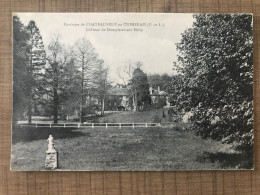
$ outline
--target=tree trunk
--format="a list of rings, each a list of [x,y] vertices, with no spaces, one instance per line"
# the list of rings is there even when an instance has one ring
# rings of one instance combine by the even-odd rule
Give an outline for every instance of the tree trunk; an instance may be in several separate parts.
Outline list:
[[[28,113],[28,123],[31,123],[32,117],[32,88],[30,85],[29,90],[29,98]],[[30,78],[31,77],[32,79],[32,43],[31,41],[30,54],[31,54],[29,62],[30,63],[29,66],[28,73]],[[31,30],[31,35],[32,33],[32,28]]]
[[[84,121],[84,112],[83,107],[84,103],[83,90],[83,82],[82,82],[81,97],[81,103],[80,110],[81,108],[80,115],[80,123],[83,123]]]
[[[57,89],[54,89],[54,112],[53,110],[54,114],[54,123],[57,123],[58,121],[58,98]]]
[[[102,98],[101,101],[101,115],[104,115],[104,98]]]
[[[27,112],[28,118],[28,123],[31,123],[32,119],[32,112],[31,99],[31,93],[29,97],[28,108],[28,114]]]
[[[34,100],[34,115],[36,115],[36,117],[39,113],[38,114],[37,102],[38,101]]]
[[[84,104],[84,57],[83,55],[82,66],[82,73],[81,78],[82,76],[81,80],[82,78],[81,83],[81,103],[80,110],[81,108],[80,113],[80,123],[83,123],[84,121],[84,112],[83,108]]]
[[[54,81],[53,85],[54,95],[53,107],[54,123],[58,123],[58,103],[59,105],[58,98],[58,92],[57,94],[58,88],[58,72],[56,66],[54,69]],[[57,64],[56,65],[57,67]]]
[[[134,94],[133,97],[133,104],[134,108],[133,111],[136,112],[137,110],[137,103],[136,94]]]

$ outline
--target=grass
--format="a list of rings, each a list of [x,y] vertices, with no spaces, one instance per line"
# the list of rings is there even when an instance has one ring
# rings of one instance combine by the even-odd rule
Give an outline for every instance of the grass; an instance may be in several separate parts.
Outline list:
[[[98,118],[98,122],[123,123],[146,123],[153,122],[153,115],[155,114],[156,110],[150,110],[146,111],[138,111],[140,112],[127,111],[117,112],[119,113],[108,114],[104,116]],[[163,110],[162,108],[157,110],[162,121],[163,122],[169,122],[168,117],[167,109],[164,109],[165,117],[163,117]]]
[[[11,165],[13,170],[44,170],[45,152],[47,149],[47,139],[50,133],[54,138],[54,143],[59,153],[59,169],[62,170],[188,170],[231,169],[237,167],[244,160],[249,160],[240,158],[228,159],[233,162],[225,164],[215,156],[213,161],[211,154],[217,154],[221,152],[228,156],[239,154],[235,151],[229,149],[229,145],[223,144],[210,140],[205,140],[196,136],[191,132],[184,131],[173,128],[161,128],[157,127],[132,129],[126,127],[119,129],[116,127],[110,127],[106,130],[104,127],[76,129],[58,128],[38,128],[18,127],[14,126],[13,132],[12,159]]]

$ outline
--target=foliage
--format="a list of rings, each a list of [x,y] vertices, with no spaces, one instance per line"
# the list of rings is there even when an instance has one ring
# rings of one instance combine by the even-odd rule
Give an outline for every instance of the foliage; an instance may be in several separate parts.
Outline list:
[[[176,67],[180,73],[172,83],[172,91],[176,91],[177,97],[174,97],[179,110],[192,111],[194,114],[193,118],[194,124],[193,129],[200,135],[227,142],[238,141],[248,144],[252,144],[253,140],[253,114],[252,110],[253,106],[253,51],[252,42],[253,38],[252,23],[252,15],[247,14],[243,15],[235,14],[194,14],[195,21],[193,27],[185,31],[182,35],[181,42],[176,46],[180,53]]]
[[[24,119],[28,117],[28,122],[32,122],[31,121],[32,112],[37,113],[37,104],[41,96],[42,90],[41,86],[43,79],[43,71],[45,63],[45,52],[43,43],[41,35],[39,30],[34,21],[29,22],[28,26],[24,26],[20,21],[18,17],[14,15],[13,20],[13,41],[13,49],[14,57],[13,55],[14,79],[15,84],[14,87],[14,120],[20,119]]]
[[[46,58],[48,62],[45,68],[45,74],[44,76],[45,80],[44,85],[45,93],[42,99],[43,104],[47,107],[48,107],[53,116],[54,122],[55,123],[59,122],[58,121],[59,111],[59,107],[61,104],[61,100],[60,102],[61,95],[65,89],[66,79],[70,79],[70,75],[67,74],[66,70],[68,70],[71,68],[65,68],[65,67],[70,65],[69,63],[68,65],[70,54],[69,56],[69,51],[65,49],[64,45],[62,45],[59,39],[59,35],[55,35],[48,46],[48,53],[47,58]]]
[[[79,110],[80,100],[81,91],[81,87],[80,83],[81,81],[80,72],[77,68],[75,62],[75,60],[72,56],[64,66],[64,72],[62,82],[62,88],[59,99],[60,105],[60,114],[66,118],[66,116],[71,116],[75,114],[75,111]]]
[[[80,105],[81,112],[80,121],[83,122],[84,120],[84,112],[83,108],[84,108],[86,102],[86,98],[89,94],[90,93],[90,89],[93,88],[93,82],[95,79],[94,72],[95,66],[101,63],[102,65],[103,61],[98,58],[98,54],[96,53],[95,49],[91,43],[91,42],[84,38],[78,40],[75,44],[73,52],[75,59],[77,63],[77,67],[80,69],[81,73],[81,93],[80,98],[81,96]]]
[[[183,75],[177,74],[179,75],[176,75],[172,76],[172,80],[167,82],[166,85],[166,90],[169,94],[168,101],[174,103],[174,105],[177,105],[177,108],[179,112],[182,112],[184,110],[188,111],[191,109],[191,105],[190,104],[192,103],[190,98],[190,94],[188,93],[190,89],[188,85],[185,84],[185,79]]]
[[[152,107],[155,108],[164,108],[162,107],[166,106],[166,97],[164,96],[155,96],[153,99]]]
[[[108,70],[104,65],[104,61],[100,59],[98,59],[93,74],[95,78],[93,81],[93,86],[95,94],[96,93],[99,100],[100,105],[101,115],[104,115],[105,103],[105,98],[109,85],[107,77],[108,75]]]
[[[44,81],[44,66],[46,62],[46,55],[40,31],[34,21],[30,21],[27,27],[26,28],[29,34],[29,39],[27,43],[28,47],[27,48],[27,53],[29,61],[27,67],[27,80],[26,85],[27,89],[26,90],[28,94],[28,122],[31,122],[32,111],[37,114],[37,105],[42,94],[43,90],[42,85]]]
[[[163,109],[163,113],[162,117],[165,118],[166,116],[164,111]]]
[[[148,79],[146,74],[139,68],[136,68],[133,73],[132,79],[130,81],[131,91],[133,99],[134,105],[134,111],[136,111],[144,109],[146,106],[151,105],[151,99],[149,89]]]
[[[161,74],[163,75],[157,74],[150,74],[152,75],[148,75],[148,82],[150,86],[156,89],[156,88],[160,87],[160,89],[166,91],[168,82],[171,82],[172,78],[172,77],[167,74]]]
[[[97,105],[96,101],[95,101],[91,99],[89,100],[88,101],[84,106],[83,109],[83,116],[86,117],[87,117],[88,114],[96,114],[96,110],[97,111],[99,110],[99,106]]]
[[[25,27],[20,21],[20,19],[16,16],[14,16],[13,19],[13,82],[14,80],[13,89],[13,119],[14,121],[24,119],[23,115],[28,112],[27,104],[28,106],[28,93],[26,93],[26,80],[27,82],[26,69],[29,62],[29,61],[27,53],[28,44],[27,43],[29,40],[29,34]]]
[[[121,105],[122,99],[122,97],[118,96],[107,96],[105,100],[105,110],[117,110],[117,107]]]
[[[158,111],[154,112],[154,115],[152,117],[152,119],[151,119],[153,123],[160,123],[162,120]]]

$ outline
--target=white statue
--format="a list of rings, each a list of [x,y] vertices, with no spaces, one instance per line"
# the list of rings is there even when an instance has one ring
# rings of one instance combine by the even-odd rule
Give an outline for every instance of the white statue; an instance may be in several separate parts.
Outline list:
[[[46,140],[49,142],[48,145],[48,151],[47,149],[46,153],[52,153],[56,152],[53,142],[53,136],[51,135],[48,136],[50,137]]]

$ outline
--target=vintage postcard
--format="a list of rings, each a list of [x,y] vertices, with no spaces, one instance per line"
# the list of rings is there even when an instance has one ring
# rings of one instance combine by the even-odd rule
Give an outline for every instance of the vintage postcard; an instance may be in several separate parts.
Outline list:
[[[49,170],[94,171],[166,171],[189,170],[237,170],[254,168],[253,93],[253,14],[192,14],[136,13],[13,13],[13,105],[11,170],[20,171],[45,171]]]

